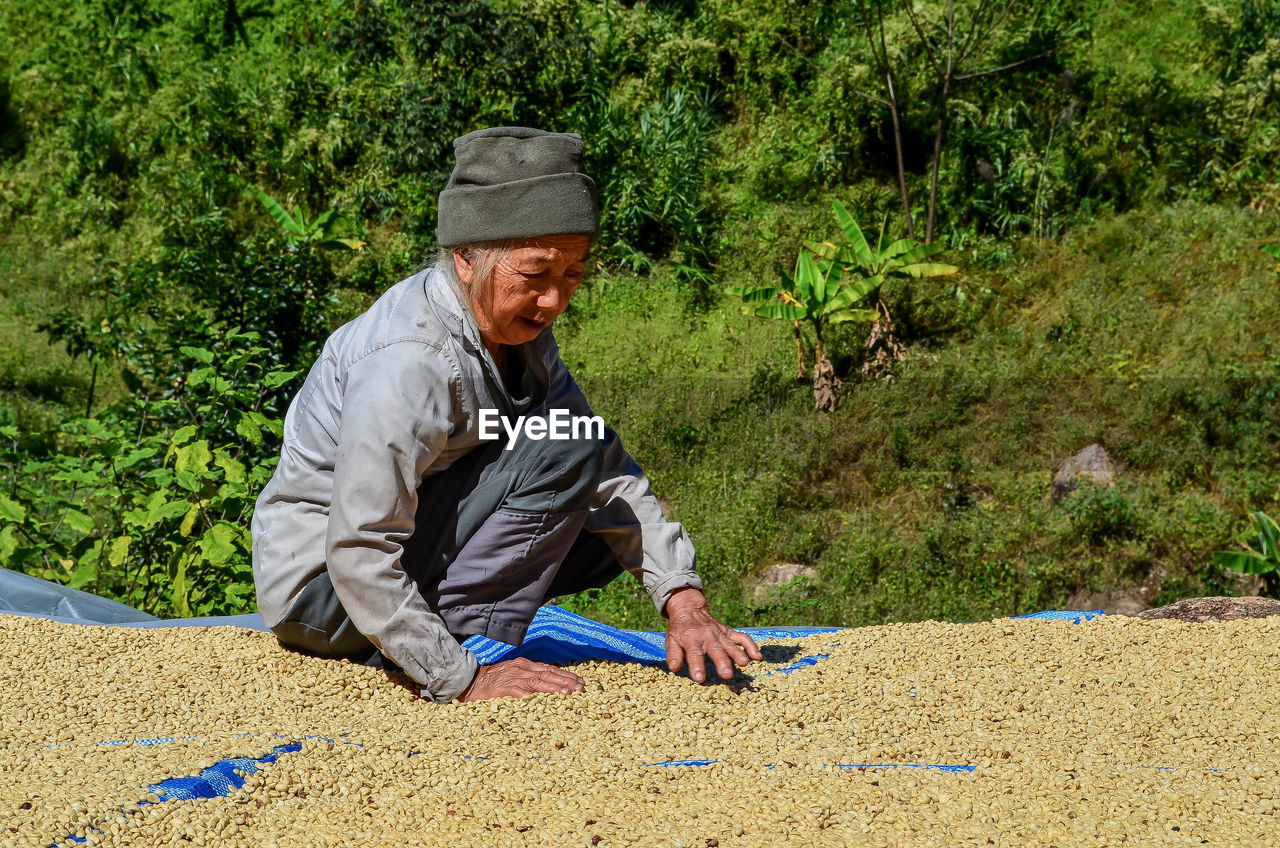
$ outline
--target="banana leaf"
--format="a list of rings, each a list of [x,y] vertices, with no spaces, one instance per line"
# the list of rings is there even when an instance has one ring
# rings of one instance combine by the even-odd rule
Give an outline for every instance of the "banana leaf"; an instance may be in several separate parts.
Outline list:
[[[1277,570],[1275,564],[1266,558],[1252,551],[1246,552],[1216,552],[1212,554],[1212,559],[1220,565],[1230,570],[1251,574],[1268,574]]]
[[[759,317],[792,320],[801,320],[806,318],[807,314],[804,308],[783,303],[772,302],[762,304],[753,308],[744,309],[744,313],[753,314]]]
[[[907,274],[916,278],[934,277],[953,274],[958,272],[958,267],[941,263],[920,263],[902,266],[893,270],[897,273]]]
[[[301,237],[305,235],[304,231],[294,219],[282,206],[263,191],[259,190],[258,197],[272,217],[288,232]]]
[[[833,201],[833,208],[838,221],[857,259],[863,266],[868,268],[872,266],[875,259],[858,225],[842,204],[837,201]]]
[[[854,321],[874,322],[878,317],[877,311],[872,309],[846,309],[839,310],[826,316],[827,323],[844,323]]]
[[[916,263],[928,256],[932,255],[944,249],[943,243],[937,242],[925,244],[917,242],[909,249],[897,255],[898,261],[904,265]],[[902,243],[898,242],[894,245]]]
[[[737,286],[724,289],[727,294],[740,297],[744,302],[752,302],[777,299],[782,289],[775,286]]]

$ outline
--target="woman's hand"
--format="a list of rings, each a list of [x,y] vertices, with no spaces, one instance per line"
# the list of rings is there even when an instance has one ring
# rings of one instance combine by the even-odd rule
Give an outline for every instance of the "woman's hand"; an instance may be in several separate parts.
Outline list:
[[[584,691],[584,682],[577,675],[554,666],[521,658],[517,658],[484,666],[480,666],[470,686],[457,697],[458,702],[467,702],[499,697],[522,697],[538,693],[550,693],[567,694]]]
[[[733,665],[744,666],[751,660],[762,660],[762,655],[757,645],[749,636],[735,631],[716,621],[710,614],[705,596],[696,589],[688,587],[676,591],[670,597],[665,607],[669,622],[666,639],[667,665],[672,672],[679,671],[687,657],[690,677],[701,684],[706,678],[705,661],[709,656],[721,678],[730,679],[734,672]]]

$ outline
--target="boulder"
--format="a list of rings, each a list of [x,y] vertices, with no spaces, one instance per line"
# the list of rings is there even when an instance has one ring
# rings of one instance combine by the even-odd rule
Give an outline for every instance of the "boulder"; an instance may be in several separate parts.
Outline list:
[[[1280,614],[1280,601],[1258,597],[1203,597],[1183,600],[1170,605],[1139,613],[1137,617],[1145,620],[1170,619],[1193,622],[1228,621],[1247,618],[1260,618]]]
[[[1072,493],[1078,488],[1081,478],[1085,478],[1100,486],[1110,487],[1114,485],[1114,470],[1108,455],[1100,443],[1092,443],[1064,463],[1053,477],[1052,486],[1052,498],[1058,500]]]
[[[754,585],[752,592],[753,600],[758,603],[776,594],[785,586],[798,577],[816,580],[817,574],[813,568],[798,563],[781,563],[770,566],[763,571]]]

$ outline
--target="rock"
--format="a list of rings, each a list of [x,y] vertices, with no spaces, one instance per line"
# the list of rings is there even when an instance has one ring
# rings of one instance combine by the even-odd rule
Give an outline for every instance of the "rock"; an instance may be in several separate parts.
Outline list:
[[[1066,608],[1072,610],[1084,610],[1088,611],[1100,609],[1107,614],[1116,614],[1128,616],[1136,616],[1148,609],[1149,605],[1144,601],[1141,590],[1134,589],[1101,593],[1078,592],[1069,598]]]
[[[1145,620],[1170,619],[1193,622],[1228,621],[1247,618],[1260,618],[1280,614],[1280,601],[1258,597],[1205,597],[1188,599],[1166,606],[1141,612],[1137,617]]]
[[[1109,487],[1114,485],[1114,470],[1108,455],[1100,443],[1092,443],[1064,463],[1052,479],[1052,498],[1058,500],[1073,492],[1078,488],[1081,478],[1087,478],[1097,485]]]
[[[798,563],[781,563],[770,566],[764,570],[755,584],[752,592],[753,600],[757,603],[777,593],[785,586],[793,580],[800,577],[815,581],[817,574],[813,568]]]

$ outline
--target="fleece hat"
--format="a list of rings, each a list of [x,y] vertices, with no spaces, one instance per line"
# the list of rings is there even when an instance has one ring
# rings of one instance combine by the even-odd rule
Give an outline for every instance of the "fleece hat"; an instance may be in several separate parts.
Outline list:
[[[529,238],[550,235],[599,235],[599,219],[594,181],[583,171],[582,141],[578,134],[552,133],[526,127],[495,127],[470,133],[454,140],[455,166],[445,190],[439,195],[437,237],[441,246],[447,248],[481,242]]]

